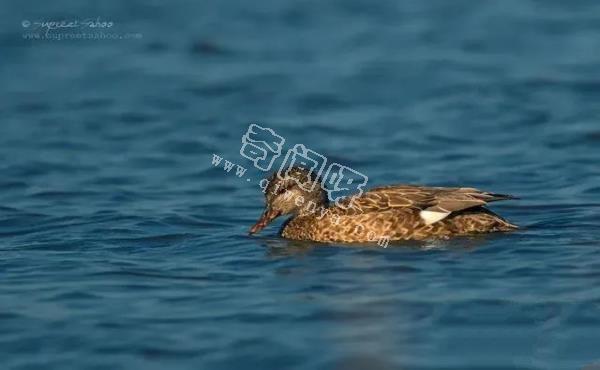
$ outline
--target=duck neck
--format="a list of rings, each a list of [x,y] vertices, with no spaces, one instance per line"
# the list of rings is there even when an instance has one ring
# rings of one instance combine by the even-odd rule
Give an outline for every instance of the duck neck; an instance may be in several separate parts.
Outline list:
[[[300,207],[296,215],[298,217],[310,217],[319,216],[325,212],[329,206],[328,201],[326,198],[319,201],[313,201],[315,200],[308,201],[304,206]]]

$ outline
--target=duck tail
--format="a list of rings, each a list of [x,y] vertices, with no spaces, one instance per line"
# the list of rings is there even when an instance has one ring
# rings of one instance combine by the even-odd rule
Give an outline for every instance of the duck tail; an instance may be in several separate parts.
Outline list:
[[[501,201],[504,200],[517,200],[522,198],[508,194],[492,193],[486,192],[484,194],[487,202]]]
[[[507,220],[501,216],[487,208],[488,207],[481,207],[480,210],[481,211],[490,215],[494,218],[497,223],[499,230],[503,231],[507,231],[516,230],[520,228],[519,226],[511,223]]]

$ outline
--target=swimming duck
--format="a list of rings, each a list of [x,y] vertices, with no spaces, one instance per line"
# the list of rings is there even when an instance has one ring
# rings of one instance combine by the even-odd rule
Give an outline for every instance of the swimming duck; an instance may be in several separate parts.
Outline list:
[[[486,203],[516,198],[509,195],[486,192],[473,188],[430,187],[411,185],[394,185],[378,187],[365,192],[361,195],[348,197],[337,203],[330,204],[320,178],[302,167],[292,167],[281,175],[274,173],[268,180],[268,184],[264,188],[266,207],[260,218],[250,230],[250,235],[258,232],[276,218],[285,215],[292,215],[281,228],[281,236],[290,239],[323,242],[370,242],[384,238],[391,240],[404,240],[445,239],[454,236],[515,230],[517,226],[510,223],[485,207]]]

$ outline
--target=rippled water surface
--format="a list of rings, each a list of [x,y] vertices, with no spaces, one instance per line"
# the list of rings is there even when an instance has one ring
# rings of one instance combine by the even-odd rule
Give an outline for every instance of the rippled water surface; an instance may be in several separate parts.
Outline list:
[[[97,2],[62,1],[38,2],[2,1],[0,41],[0,352],[2,369],[245,369],[577,369],[600,362],[600,5],[595,1],[260,1],[109,1]],[[262,194],[256,182],[265,175],[239,154],[242,136],[252,122],[271,128],[286,139],[285,150],[299,143],[369,176],[369,187],[392,183],[472,186],[522,197],[491,207],[523,228],[518,232],[439,242],[348,246],[289,242],[278,237],[276,226],[253,238],[245,233],[261,212]],[[98,17],[114,22],[113,33],[142,33],[142,38],[115,40],[26,40],[22,33],[36,30],[21,23]],[[245,181],[211,164],[213,153],[248,169]]]

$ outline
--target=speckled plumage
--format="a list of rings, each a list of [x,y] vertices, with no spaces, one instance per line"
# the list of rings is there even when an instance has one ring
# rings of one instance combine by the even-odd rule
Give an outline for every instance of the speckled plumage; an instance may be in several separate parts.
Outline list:
[[[321,188],[320,179],[312,177],[302,168],[294,167],[284,176],[272,176],[265,192],[267,203],[267,209],[257,224],[253,227],[252,232],[258,231],[274,218],[282,214],[293,214],[280,231],[283,237],[291,239],[324,242],[372,242],[384,239],[391,240],[419,240],[433,238],[447,238],[452,236],[515,230],[517,226],[511,224],[485,207],[489,202],[513,198],[510,196],[485,192],[472,188],[447,188],[406,185],[395,185],[375,188],[359,196],[346,198],[341,204],[329,206],[325,191]],[[445,217],[428,225],[421,215],[424,210]],[[296,179],[307,185],[315,181],[314,190],[306,191],[297,186]],[[312,201],[314,205],[307,205]]]

